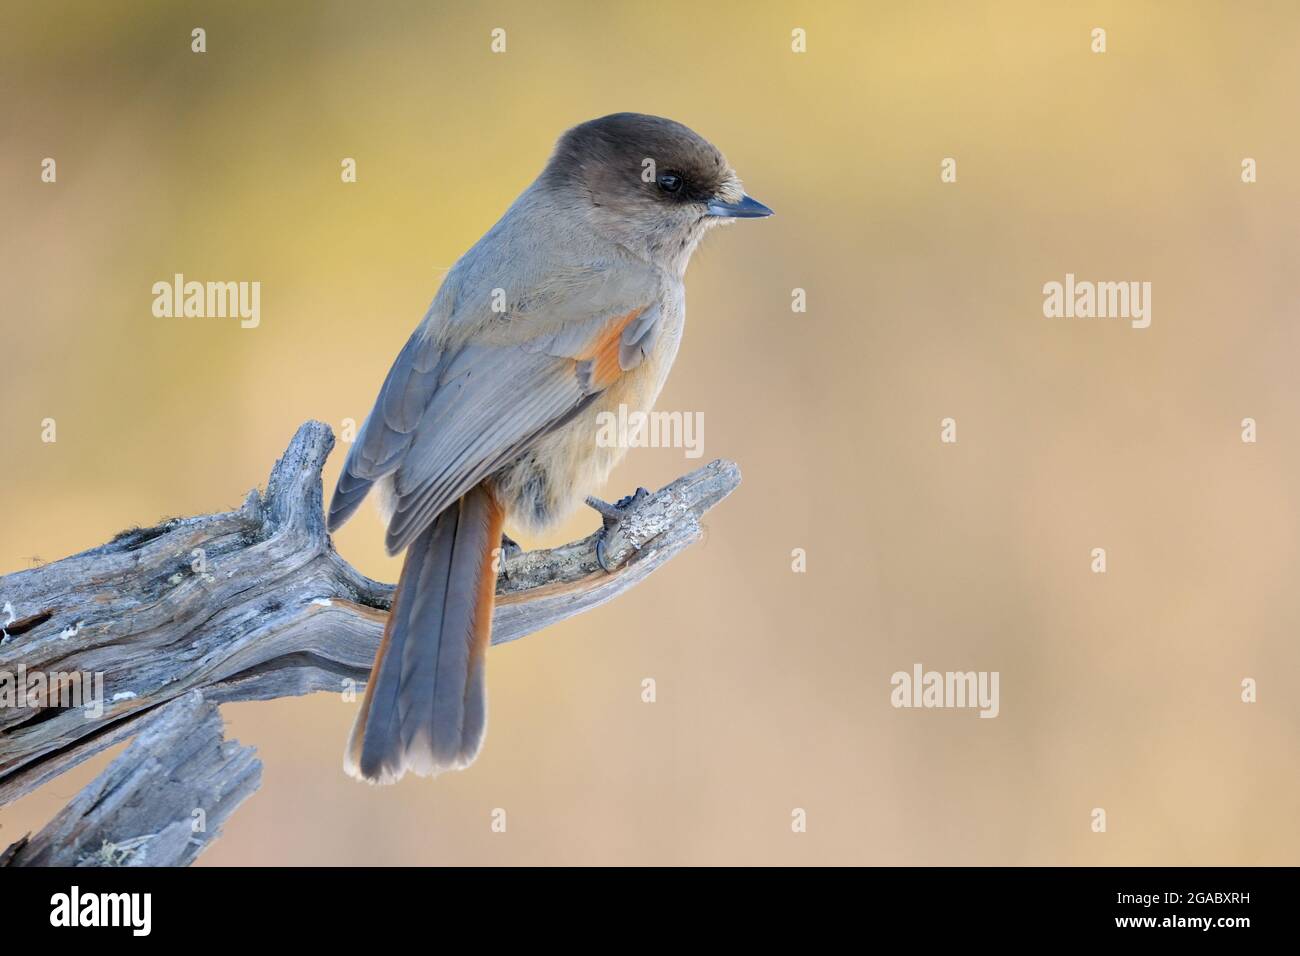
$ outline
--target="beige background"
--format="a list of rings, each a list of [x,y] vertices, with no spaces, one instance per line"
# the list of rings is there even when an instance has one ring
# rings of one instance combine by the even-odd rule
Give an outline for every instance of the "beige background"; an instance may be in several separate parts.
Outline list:
[[[390,362],[451,265],[541,168],[555,135],[577,121],[623,109],[672,115],[717,142],[776,218],[712,235],[690,269],[687,340],[659,407],[705,413],[705,456],[738,460],[746,481],[710,518],[707,539],[624,599],[490,655],[491,730],[471,771],[374,790],[344,778],[339,757],[356,707],[329,695],[225,708],[231,735],[260,749],[265,781],[203,863],[998,863],[1292,864],[1297,863],[1300,400],[1297,380],[1298,12],[1293,3],[756,4],[298,3],[6,3],[0,27],[0,368],[0,573],[78,551],[135,524],[238,505],[304,419],[362,419]],[[916,662],[941,670],[1000,670],[1002,715],[892,709],[888,677]],[[1153,282],[1153,325],[1043,318],[1041,286],[1065,276]],[[262,281],[262,323],[152,318],[150,285],[178,271],[191,278]],[[107,758],[0,812],[0,845],[44,823]],[[632,451],[605,496],[660,485],[697,464],[671,449]],[[393,580],[377,516],[368,508],[335,539],[365,573]],[[339,183],[342,157],[358,159],[359,183]],[[1108,549],[1109,573],[1089,572],[1091,548]],[[208,53],[189,52],[191,27],[208,29]],[[958,183],[938,182],[944,156],[958,158]],[[508,53],[489,53],[489,30],[508,30]],[[43,157],[58,159],[58,184],[38,181]],[[1258,704],[1238,701],[1243,677],[1259,681]],[[1092,27],[1108,29],[1108,53],[1089,52]],[[958,420],[957,445],[939,443],[944,416]],[[1091,808],[1108,810],[1109,833],[1090,832]],[[1244,156],[1258,159],[1259,183],[1239,181]],[[508,810],[508,833],[489,832],[492,808]],[[1244,416],[1259,421],[1258,444],[1240,442]],[[659,702],[640,702],[642,678],[657,679]],[[807,29],[808,53],[790,52],[792,28]],[[44,417],[58,420],[58,443],[39,441]],[[548,542],[593,528],[585,513]],[[793,807],[808,810],[808,833],[791,833]],[[791,573],[794,547],[808,549],[808,573]],[[808,313],[790,311],[792,288],[807,289]]]

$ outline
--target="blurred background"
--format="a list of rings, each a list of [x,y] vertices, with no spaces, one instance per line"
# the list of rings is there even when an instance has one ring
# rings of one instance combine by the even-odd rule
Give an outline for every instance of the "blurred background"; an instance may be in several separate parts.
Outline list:
[[[472,770],[375,789],[345,778],[339,760],[357,705],[330,694],[224,707],[229,736],[258,747],[265,778],[202,864],[1294,864],[1298,860],[1300,379],[1297,375],[1298,11],[1293,3],[480,3],[6,2],[0,19],[0,574],[56,559],[162,517],[236,508],[307,418],[359,421],[445,272],[539,172],[558,133],[581,120],[624,109],[672,116],[716,142],[776,218],[712,233],[689,270],[686,341],[658,408],[704,413],[706,456],[736,459],[745,483],[708,517],[708,537],[620,600],[489,654],[490,733]],[[889,676],[918,662],[928,669],[1000,671],[1001,714],[891,708]],[[1044,318],[1042,285],[1070,272],[1082,279],[1152,282],[1152,323]],[[262,282],[261,322],[153,317],[151,285],[181,272],[189,279]],[[0,847],[43,824],[113,756],[108,753],[0,812]],[[676,448],[631,451],[603,497],[659,486],[698,465]],[[341,553],[369,576],[395,581],[377,513],[367,508],[334,538]],[[531,548],[589,533],[596,518],[583,514]],[[957,183],[939,182],[944,157],[957,159]],[[57,184],[40,182],[43,158],[57,159]],[[1258,421],[1258,443],[1241,442],[1242,418]],[[357,183],[339,181],[344,157],[357,159]],[[1108,573],[1091,573],[1094,547],[1107,549]],[[1258,183],[1240,181],[1244,157],[1258,161]],[[1239,700],[1246,677],[1258,681],[1258,704]],[[945,417],[957,421],[957,444],[939,442]],[[192,28],[206,29],[207,53],[191,53]],[[508,832],[491,832],[492,809],[508,811]],[[1107,52],[1091,52],[1093,27],[1107,30]],[[506,53],[490,52],[492,29],[506,30]],[[1091,832],[1094,807],[1107,811],[1107,833]],[[41,442],[43,419],[57,421],[57,443]],[[807,811],[807,833],[791,832],[793,809]],[[658,702],[640,700],[645,677],[656,679]],[[791,52],[793,29],[806,30],[807,53]],[[806,289],[807,312],[791,311],[793,289]],[[807,550],[807,572],[792,572],[794,548]]]

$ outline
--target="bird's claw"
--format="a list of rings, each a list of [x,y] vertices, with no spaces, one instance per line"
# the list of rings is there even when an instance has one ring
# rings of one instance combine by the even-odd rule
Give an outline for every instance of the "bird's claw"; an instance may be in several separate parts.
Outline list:
[[[613,573],[614,568],[610,566],[607,558],[606,541],[606,536],[608,532],[607,528],[602,528],[597,539],[595,551],[597,563],[607,573]]]
[[[502,533],[497,559],[497,566],[508,581],[510,579],[507,562],[523,552],[521,546],[506,534]]]
[[[522,549],[520,545],[507,535],[508,534],[502,533],[500,547],[503,558],[512,558],[522,553]]]
[[[614,503],[610,504],[591,496],[587,497],[587,504],[602,515],[603,526],[598,532],[595,549],[597,563],[607,573],[612,573],[616,568],[609,563],[607,547],[607,540],[621,522],[626,511],[638,504],[651,494],[647,488],[639,487],[633,494],[625,496]]]

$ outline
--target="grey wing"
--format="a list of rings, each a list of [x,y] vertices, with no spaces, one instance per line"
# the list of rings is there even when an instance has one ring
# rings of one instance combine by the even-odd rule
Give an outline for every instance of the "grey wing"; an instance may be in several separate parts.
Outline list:
[[[430,338],[418,330],[409,339],[391,368],[369,415],[362,426],[346,459],[332,499],[327,524],[330,531],[341,527],[362,503],[374,483],[397,468],[410,445],[415,430],[428,404],[445,363],[443,353]]]
[[[375,480],[392,474],[395,505],[385,544],[391,554],[403,549],[444,509],[554,428],[561,426],[625,372],[639,364],[657,332],[659,308],[652,306],[570,323],[521,343],[499,345],[469,344],[451,353],[440,351],[418,331],[400,353],[348,457],[331,504],[329,528],[336,528],[356,510]]]

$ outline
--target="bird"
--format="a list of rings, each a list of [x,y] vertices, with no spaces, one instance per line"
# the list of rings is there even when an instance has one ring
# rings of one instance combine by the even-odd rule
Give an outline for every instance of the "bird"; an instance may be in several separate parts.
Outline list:
[[[485,665],[495,594],[494,552],[510,540],[504,528],[539,533],[555,526],[605,480],[625,450],[597,440],[599,417],[622,406],[647,412],[656,401],[679,349],[685,318],[685,273],[692,254],[711,226],[773,213],[749,195],[721,152],[691,128],[664,117],[624,112],[582,122],[560,135],[541,173],[446,274],[425,316],[399,353],[346,457],[331,502],[327,527],[339,529],[373,489],[386,524],[386,551],[406,554],[388,618],[343,760],[348,775],[372,783],[393,783],[409,771],[425,777],[470,766],[482,749],[487,717]],[[609,531],[629,501],[605,508]]]

